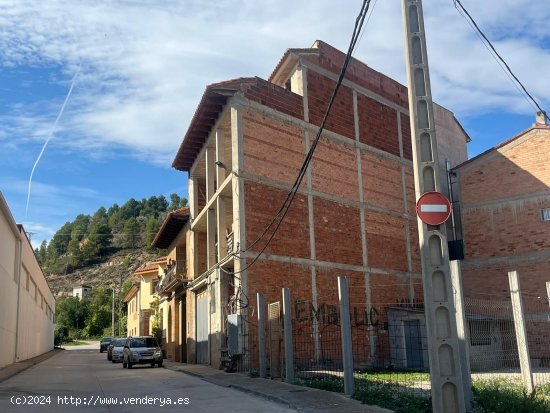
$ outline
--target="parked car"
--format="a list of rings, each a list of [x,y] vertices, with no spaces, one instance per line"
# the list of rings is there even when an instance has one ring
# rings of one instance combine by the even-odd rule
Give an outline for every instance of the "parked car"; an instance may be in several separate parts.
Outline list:
[[[102,353],[104,351],[106,351],[111,342],[114,338],[112,337],[105,337],[101,339],[100,344],[100,353]]]
[[[163,361],[161,348],[154,337],[150,336],[140,336],[136,337],[128,337],[124,345],[123,354],[123,368],[131,368],[136,364],[150,364],[152,368],[156,364],[160,367],[162,367]]]
[[[107,348],[107,359],[108,361],[112,361],[112,350],[115,342],[120,339],[124,340],[122,346],[123,344],[124,346],[124,341],[127,339],[125,338],[113,338]]]
[[[124,351],[123,353],[125,342],[126,344],[126,338],[118,338],[113,341],[109,347],[109,348],[111,352],[111,359],[112,363],[121,362],[123,361],[123,357]]]

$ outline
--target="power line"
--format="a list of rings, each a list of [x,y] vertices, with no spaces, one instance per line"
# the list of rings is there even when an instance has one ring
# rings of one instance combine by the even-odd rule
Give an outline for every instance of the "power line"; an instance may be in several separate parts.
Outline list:
[[[546,116],[546,113],[539,104],[534,98],[527,90],[523,84],[513,72],[507,63],[501,55],[497,51],[491,42],[480,28],[476,22],[470,14],[462,4],[460,0],[453,0],[454,5],[457,10],[468,22],[482,38],[486,47],[490,47],[490,52],[494,53],[494,57],[495,55],[505,67],[508,74],[512,76],[515,86],[519,85],[524,93],[538,109],[541,112]]]
[[[332,107],[339,89],[344,79],[347,68],[352,57],[352,54],[360,36],[363,25],[368,12],[371,0],[364,0],[359,13],[356,19],[352,36],[346,56],[340,72],[338,80],[331,97],[321,124],[314,140],[306,156],[294,183],[285,200],[270,222],[257,239],[241,252],[247,251],[261,240],[269,231],[274,224],[276,224],[268,240],[253,260],[244,268],[236,272],[232,272],[224,271],[233,275],[240,273],[248,269],[256,262],[272,241],[289,210],[304,177],[325,126]]]

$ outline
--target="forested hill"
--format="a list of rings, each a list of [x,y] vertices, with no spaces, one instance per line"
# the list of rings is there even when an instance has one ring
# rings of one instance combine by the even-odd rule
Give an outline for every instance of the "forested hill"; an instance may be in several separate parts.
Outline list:
[[[114,204],[108,208],[101,207],[92,215],[79,214],[74,221],[65,223],[55,234],[49,243],[45,241],[35,251],[39,261],[45,273],[49,275],[53,274],[62,275],[69,274],[76,270],[104,262],[124,251],[130,254],[143,249],[149,249],[150,245],[168,212],[186,205],[187,199],[181,198],[176,194],[171,194],[169,202],[163,195],[150,197],[137,202],[133,197],[123,205]]]

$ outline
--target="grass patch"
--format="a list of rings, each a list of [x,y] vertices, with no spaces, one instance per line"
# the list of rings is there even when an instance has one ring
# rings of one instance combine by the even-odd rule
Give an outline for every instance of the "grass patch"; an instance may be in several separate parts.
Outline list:
[[[422,381],[429,380],[429,374],[413,372],[383,372],[360,373],[355,375],[355,390],[354,398],[366,404],[375,405],[393,410],[397,413],[431,413],[431,399],[428,392],[412,388],[407,386]],[[296,378],[295,384],[306,386],[328,391],[343,392],[344,388],[343,378],[334,376],[319,376],[308,378]]]
[[[475,380],[473,384],[473,393],[476,406],[473,410],[477,413],[546,413],[550,412],[550,385],[545,385],[538,388],[534,395],[528,394],[523,386],[520,382],[499,378],[501,379],[483,380]]]
[[[366,404],[375,405],[393,410],[397,413],[432,413],[431,396],[429,390],[415,387],[418,383],[429,382],[429,374],[421,372],[382,372],[355,373],[355,390],[354,398]],[[471,413],[550,413],[550,383],[539,387],[534,395],[527,394],[521,382],[503,378],[487,380],[474,380],[473,385],[474,406]],[[295,379],[295,384],[330,391],[343,393],[344,389],[343,378],[338,376],[325,375],[321,376]]]

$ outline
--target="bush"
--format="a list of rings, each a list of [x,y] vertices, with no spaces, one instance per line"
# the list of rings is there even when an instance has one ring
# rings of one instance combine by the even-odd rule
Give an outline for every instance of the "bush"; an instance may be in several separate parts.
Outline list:
[[[55,330],[54,335],[54,346],[59,346],[68,341],[69,339],[69,331],[67,327],[61,326]]]

